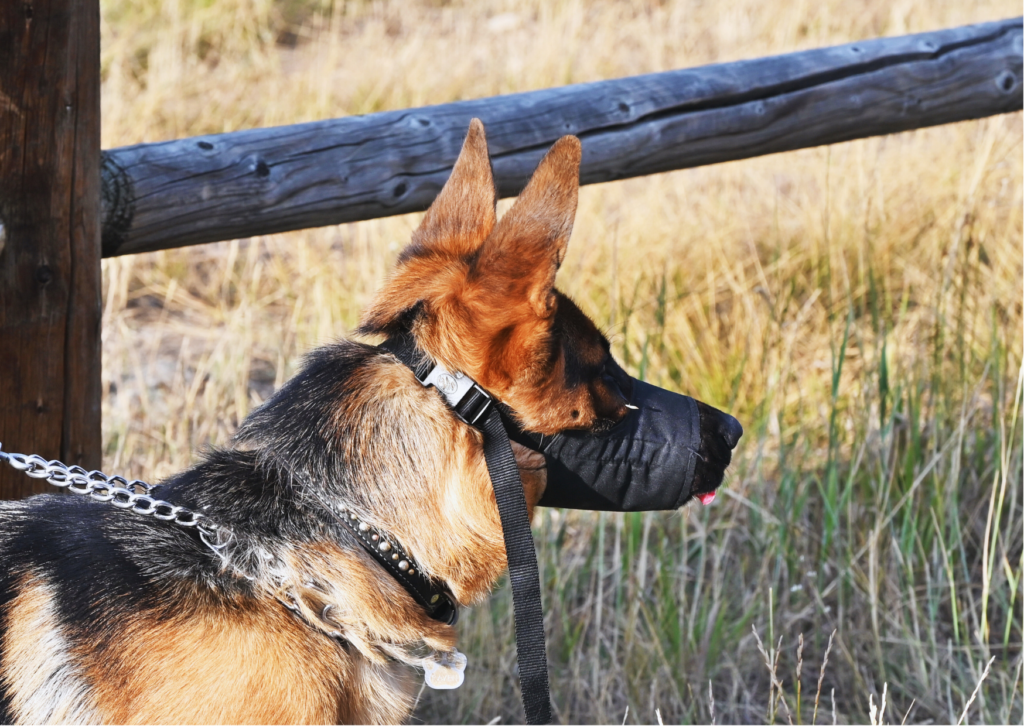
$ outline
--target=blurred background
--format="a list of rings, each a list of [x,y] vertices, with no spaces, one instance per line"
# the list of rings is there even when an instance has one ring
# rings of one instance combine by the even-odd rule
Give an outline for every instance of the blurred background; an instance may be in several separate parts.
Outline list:
[[[1018,114],[583,188],[573,238],[557,282],[609,333],[617,359],[635,376],[695,396],[737,416],[747,430],[716,503],[672,513],[612,514],[542,510],[536,518],[556,719],[571,722],[921,722],[956,722],[992,660],[965,722],[1021,723],[1022,434],[1020,424],[1022,332],[1022,117]],[[1020,15],[1020,2],[1007,0],[588,1],[102,0],[103,147],[423,105],[768,55]],[[104,470],[155,481],[191,464],[205,448],[225,443],[243,417],[295,372],[309,349],[348,335],[418,222],[419,214],[104,260],[103,401]],[[450,692],[423,691],[414,721],[479,723],[520,721],[509,591],[504,585],[487,604],[466,612],[458,628],[470,665],[464,687]]]

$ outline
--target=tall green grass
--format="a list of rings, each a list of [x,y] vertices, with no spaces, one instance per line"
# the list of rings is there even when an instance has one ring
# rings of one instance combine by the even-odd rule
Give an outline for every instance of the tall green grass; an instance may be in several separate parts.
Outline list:
[[[557,282],[609,333],[617,357],[634,375],[695,396],[737,416],[747,429],[716,503],[675,513],[615,514],[541,510],[534,524],[543,581],[553,699],[559,720],[579,722],[711,722],[744,722],[899,722],[957,722],[991,662],[964,722],[1021,722],[1022,554],[1022,205],[1021,116],[1015,115],[582,189],[573,241]],[[848,0],[799,4],[652,2],[313,2],[104,0],[104,146],[444,101],[753,56],[1017,15],[1020,5],[1001,0],[949,3]],[[419,219],[412,216],[110,260],[104,262],[104,464],[107,469],[155,480],[187,465],[203,447],[225,442],[241,419],[292,374],[309,348],[348,334]],[[439,723],[522,719],[515,683],[511,603],[503,585],[488,603],[463,614],[460,649],[470,658],[466,684],[456,692],[423,692],[415,718]],[[819,692],[821,664],[835,631]]]

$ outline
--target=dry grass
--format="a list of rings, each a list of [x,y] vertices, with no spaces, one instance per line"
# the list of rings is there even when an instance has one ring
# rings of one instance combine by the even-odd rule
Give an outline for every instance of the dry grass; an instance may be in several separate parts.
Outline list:
[[[537,521],[556,713],[569,722],[640,722],[711,721],[752,722],[830,712],[843,721],[955,722],[973,697],[964,722],[1021,722],[1022,463],[1021,459],[1022,187],[1021,115],[1015,115],[582,189],[575,235],[558,282],[612,334],[617,355],[633,373],[732,411],[747,429],[727,486],[715,506],[672,514],[611,515],[545,510]],[[1021,6],[1007,0],[756,3],[523,1],[390,3],[241,0],[104,0],[104,146],[375,111],[675,68],[1014,16]],[[104,468],[155,480],[189,464],[203,447],[225,442],[240,420],[293,372],[310,347],[346,335],[418,220],[411,216],[109,260],[104,263]],[[470,665],[466,685],[456,692],[425,692],[417,716],[428,721],[520,720],[511,672],[514,657],[507,588],[459,624]],[[807,666],[796,684],[798,635]],[[766,668],[751,626],[768,644]],[[837,630],[823,681],[817,672]]]

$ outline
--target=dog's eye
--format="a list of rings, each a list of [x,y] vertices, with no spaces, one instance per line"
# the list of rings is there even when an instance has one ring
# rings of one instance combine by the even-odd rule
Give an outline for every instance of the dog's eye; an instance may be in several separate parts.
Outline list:
[[[603,381],[608,388],[610,392],[624,399],[626,398],[621,389],[619,383],[613,375],[605,368],[602,372],[601,377]]]

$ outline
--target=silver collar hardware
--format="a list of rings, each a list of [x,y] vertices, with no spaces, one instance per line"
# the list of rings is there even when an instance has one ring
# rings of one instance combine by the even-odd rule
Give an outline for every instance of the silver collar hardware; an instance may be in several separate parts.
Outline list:
[[[385,341],[378,347],[394,356],[412,370],[416,378],[423,386],[435,388],[443,397],[458,418],[469,425],[479,428],[496,399],[470,377],[459,371],[452,371],[442,364],[431,359],[419,349],[411,335],[398,335]]]
[[[308,623],[308,619],[297,602],[297,596],[290,590],[280,590],[275,595],[276,599],[287,609],[292,612],[298,617]],[[320,625],[339,625],[330,616],[330,612],[335,606],[331,604],[325,604],[322,608],[319,614]],[[344,641],[345,639],[342,633],[336,629],[327,630],[321,627],[324,633],[330,637],[337,640]],[[317,626],[311,624],[312,628]]]
[[[492,396],[476,383],[473,379],[458,371],[452,371],[437,362],[427,375],[420,381],[423,386],[436,388],[444,397],[459,418],[473,426],[485,416],[492,402]]]
[[[57,460],[47,460],[40,456],[5,452],[0,447],[0,461],[5,461],[13,468],[32,478],[45,479],[49,484],[112,506],[144,515],[150,515],[159,520],[169,522],[184,528],[196,528],[203,543],[218,554],[234,539],[234,534],[228,527],[216,523],[206,515],[152,496],[154,486],[140,480],[128,480],[120,475],[110,476],[98,470],[88,471],[77,465],[68,466]]]
[[[338,623],[330,617],[330,610],[335,606],[328,604],[323,607],[320,618],[323,623],[331,625],[337,625]],[[326,632],[330,637],[343,642],[345,639],[343,633],[336,629],[333,629]]]

